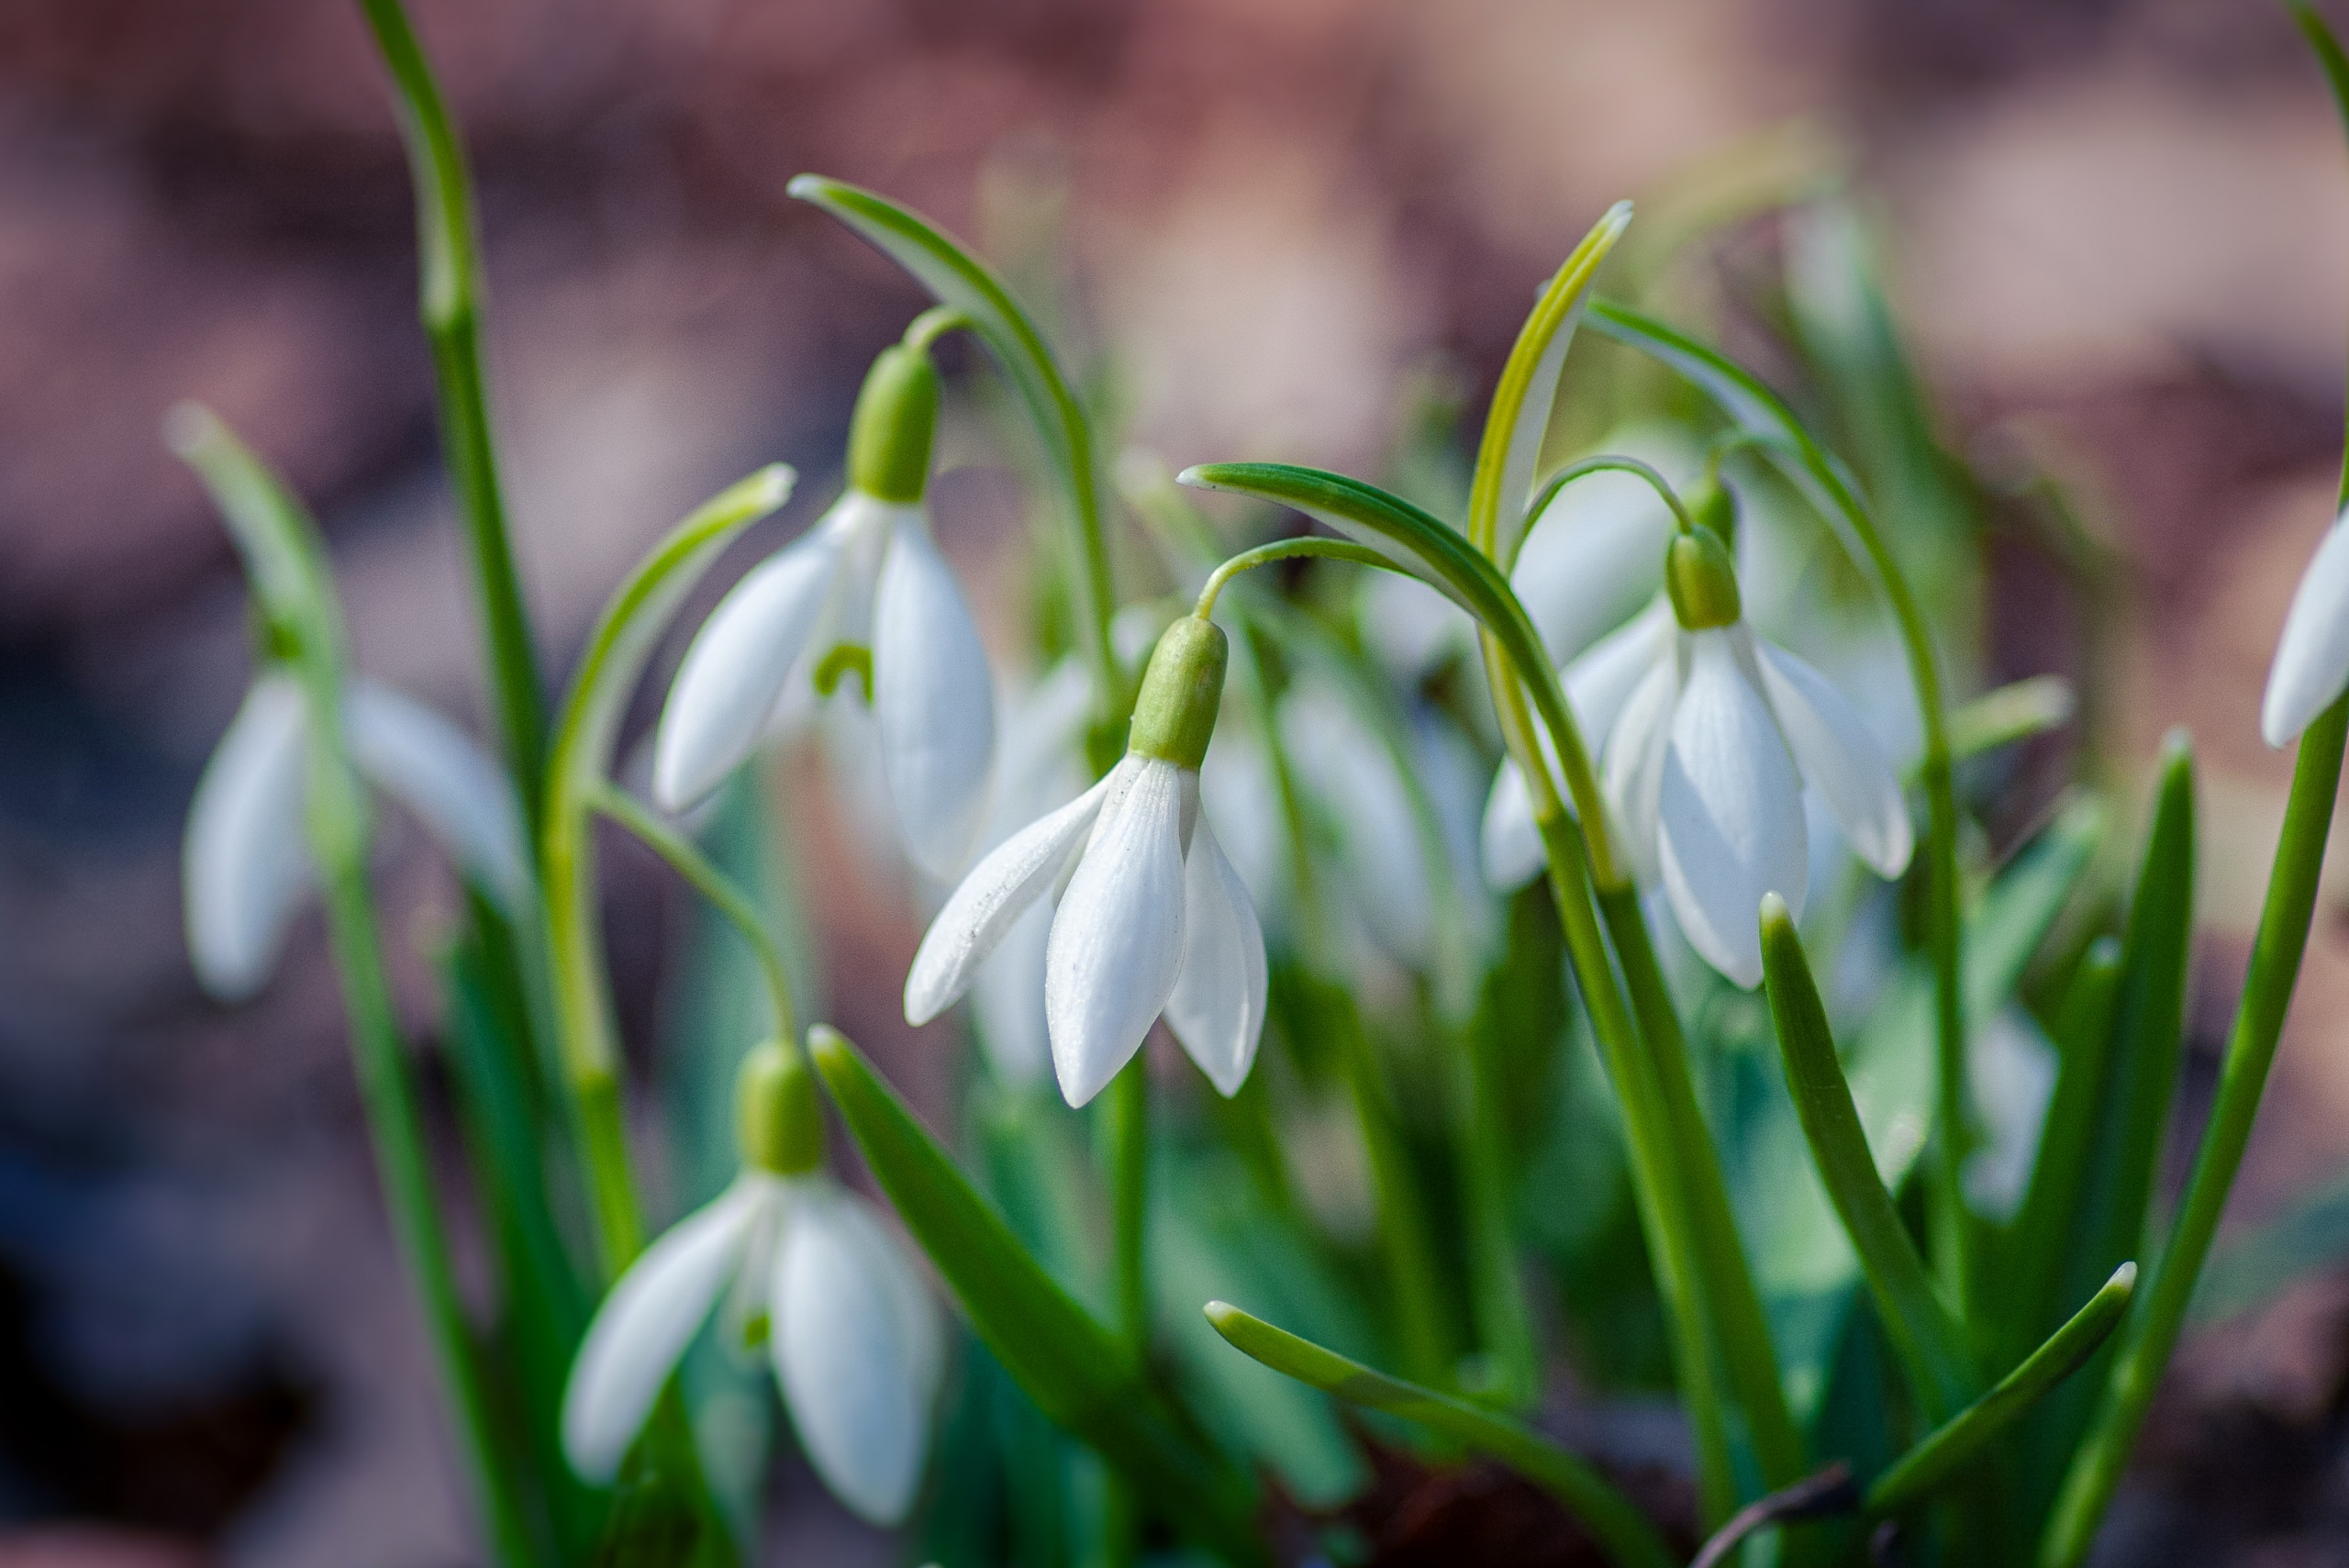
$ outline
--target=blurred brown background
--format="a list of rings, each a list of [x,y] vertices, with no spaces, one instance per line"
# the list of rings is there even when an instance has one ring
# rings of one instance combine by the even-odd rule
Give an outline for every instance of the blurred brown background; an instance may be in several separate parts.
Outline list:
[[[2021,428],[2050,444],[2129,569],[2121,778],[2132,777],[2168,723],[2192,723],[2206,758],[2206,952],[2194,1040],[2205,1081],[2231,1006],[2288,769],[2256,740],[2255,699],[2288,591],[2330,509],[2349,331],[2349,163],[2319,80],[2280,9],[2204,0],[1497,0],[1438,7],[1372,0],[417,0],[418,18],[473,145],[488,247],[492,367],[527,584],[557,670],[621,570],[686,506],[761,461],[799,464],[804,495],[763,546],[821,502],[862,366],[921,303],[889,268],[783,193],[807,168],[876,185],[961,231],[1015,245],[1064,221],[1068,268],[1029,275],[1076,341],[1114,345],[1138,433],[1178,461],[1266,455],[1361,470],[1389,439],[1403,373],[1440,354],[1486,386],[1536,285],[1605,203],[1797,120],[1846,142],[1893,243],[1899,302],[1958,450]],[[467,1550],[422,1352],[382,1228],[321,940],[305,927],[267,997],[237,1012],[199,1002],[179,943],[176,840],[190,788],[244,684],[243,595],[221,530],[155,434],[173,399],[204,397],[286,470],[328,527],[366,669],[477,719],[476,653],[414,312],[410,195],[383,83],[352,6],[324,0],[10,0],[0,11],[0,1478],[1,1562],[458,1563]],[[2248,1482],[2259,1443],[2326,1445],[2342,1386],[2343,1288],[2317,1284],[2261,1329],[2188,1359],[2242,1473],[2221,1491],[2283,1563],[2343,1507],[2327,1459],[2299,1483]],[[2243,1188],[2246,1212],[2266,1212],[2349,1162],[2349,937],[2327,913]],[[885,888],[847,899],[822,934],[838,1013],[924,1072],[888,1018],[912,932]],[[962,474],[941,491],[941,539],[982,582],[1015,517],[1008,481]],[[642,1024],[664,946],[658,879],[619,862],[617,973]],[[397,932],[445,906],[431,855],[396,833],[384,886]],[[805,1561],[861,1561],[876,1548],[814,1503],[796,1513]],[[2018,593],[1995,612],[2026,643],[2035,606]],[[2208,1477],[2190,1438],[2154,1460]]]

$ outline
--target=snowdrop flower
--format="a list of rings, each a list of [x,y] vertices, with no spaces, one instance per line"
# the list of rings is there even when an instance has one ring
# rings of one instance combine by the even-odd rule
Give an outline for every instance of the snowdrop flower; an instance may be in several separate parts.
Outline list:
[[[1674,528],[1674,515],[1653,487],[1635,473],[1602,469],[1559,488],[1528,526],[1509,578],[1553,664],[1565,665],[1653,596],[1654,561],[1669,543]],[[1698,472],[1703,457],[1686,431],[1677,426],[1642,424],[1619,428],[1600,444],[1609,452],[1645,461],[1676,485]]]
[[[1046,947],[1045,1010],[1050,1046],[1062,1093],[1073,1106],[1086,1104],[1133,1057],[1160,1015],[1221,1094],[1235,1095],[1252,1063],[1265,1018],[1267,974],[1262,929],[1247,891],[1223,855],[1199,806],[1199,770],[1213,732],[1229,652],[1223,633],[1208,620],[1188,616],[1167,628],[1152,657],[1134,711],[1126,758],[1084,795],[1012,836],[980,862],[948,900],[923,940],[906,983],[905,1016],[917,1025],[938,1016],[967,989],[977,968],[1030,907],[1057,894]]]
[[[1666,550],[1664,598],[1564,671],[1569,704],[1599,751],[1602,789],[1623,848],[1644,882],[1661,882],[1680,928],[1700,957],[1736,984],[1752,988],[1763,975],[1754,909],[1765,894],[1777,892],[1798,917],[1809,884],[1803,788],[1815,788],[1862,862],[1887,879],[1907,868],[1914,833],[1898,775],[1851,705],[1813,667],[1755,636],[1744,620],[1730,550],[1710,528],[1678,535]],[[1521,779],[1508,769],[1497,782],[1486,809],[1485,849],[1487,872],[1500,886],[1524,882],[1543,863]]]
[[[923,347],[908,342],[883,350],[863,384],[852,427],[846,491],[803,537],[754,568],[723,599],[689,647],[664,706],[655,740],[654,795],[665,809],[683,809],[721,783],[805,697],[801,685],[827,695],[849,675],[858,678],[875,717],[890,797],[906,852],[921,871],[943,881],[965,864],[983,825],[995,732],[992,676],[970,612],[930,534],[924,502],[939,402],[938,376]]]
[[[295,674],[274,667],[259,675],[206,766],[192,804],[184,846],[184,917],[192,963],[204,991],[222,1001],[241,1001],[259,991],[273,971],[288,927],[313,879],[303,825],[311,766],[307,699]],[[359,773],[408,808],[439,839],[464,874],[512,913],[528,903],[529,877],[518,806],[503,773],[458,729],[431,710],[393,689],[360,678],[347,685],[342,717],[345,744]]]
[[[1351,884],[1364,923],[1380,946],[1398,960],[1424,967],[1432,954],[1435,893],[1431,884],[1428,836],[1393,754],[1348,706],[1343,695],[1316,679],[1294,681],[1279,700],[1277,720],[1282,745],[1302,784],[1324,806],[1337,843],[1340,870]]]
[[[1084,795],[1088,781],[1082,761],[1083,740],[1094,687],[1083,662],[1070,656],[1009,705],[991,799],[987,847],[1001,844],[1031,822]],[[1005,1081],[1023,1087],[1041,1081],[1050,1061],[1045,1001],[1046,958],[1052,910],[1040,900],[1019,916],[977,972],[971,993],[981,1042],[992,1068]]]
[[[745,1058],[736,1101],[743,1170],[728,1190],[662,1234],[621,1274],[590,1324],[573,1367],[561,1416],[563,1451],[574,1472],[593,1485],[611,1484],[687,1346],[726,1296],[725,1326],[736,1345],[765,1344],[784,1402],[810,1463],[833,1494],[860,1517],[883,1527],[899,1524],[910,1510],[920,1478],[945,1347],[940,1312],[905,1251],[867,1203],[821,1172],[822,1131],[811,1071],[799,1053],[769,1040]]]
[[[2286,618],[2266,690],[2261,717],[2263,737],[2270,747],[2280,749],[2289,744],[2349,686],[2349,528],[2339,517],[2315,552],[2299,585]]]

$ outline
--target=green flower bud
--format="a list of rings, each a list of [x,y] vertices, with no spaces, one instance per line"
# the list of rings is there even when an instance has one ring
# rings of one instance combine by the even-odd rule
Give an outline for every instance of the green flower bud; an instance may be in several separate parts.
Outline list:
[[[1664,573],[1666,588],[1680,626],[1691,632],[1735,624],[1742,617],[1742,600],[1731,555],[1720,538],[1709,528],[1700,528],[1694,532],[1676,536],[1668,547]]]
[[[1228,661],[1228,644],[1223,631],[1210,621],[1189,615],[1175,621],[1160,638],[1146,669],[1129,731],[1129,750],[1195,771],[1200,767],[1216,723]]]
[[[926,492],[941,396],[938,373],[923,350],[900,344],[885,349],[876,358],[860,393],[852,418],[848,454],[848,478],[852,487],[884,501],[899,504],[918,503]]]
[[[780,1041],[770,1040],[753,1048],[743,1060],[737,1080],[736,1101],[738,1145],[744,1165],[781,1175],[800,1175],[820,1165],[823,1154],[823,1129],[813,1073],[802,1053],[787,1050]]]

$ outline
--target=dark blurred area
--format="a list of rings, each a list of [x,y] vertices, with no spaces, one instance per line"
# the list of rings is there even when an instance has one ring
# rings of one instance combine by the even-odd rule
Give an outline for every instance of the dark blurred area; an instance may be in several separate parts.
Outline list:
[[[2057,458],[2091,522],[2128,562],[2121,706],[2107,774],[2128,803],[2165,726],[2193,725],[2206,766],[2205,952],[2189,1073],[2210,1078],[2280,816],[2288,763],[2258,743],[2254,702],[2292,583],[2330,508],[2349,330],[2349,164],[2318,78],[2280,8],[2176,0],[1506,0],[1440,8],[1375,0],[419,0],[415,9],[474,150],[487,248],[491,363],[523,573],[555,671],[627,564],[692,503],[763,461],[797,463],[803,499],[752,542],[765,549],[822,499],[862,367],[923,302],[892,269],[784,195],[810,168],[877,187],[998,250],[1062,236],[1063,264],[1022,272],[1072,341],[1111,350],[1136,434],[1177,461],[1266,456],[1365,471],[1391,441],[1404,372],[1439,360],[1486,386],[1537,284],[1604,205],[1796,122],[1846,146],[1892,241],[1899,304],[1958,450],[2021,439]],[[328,528],[364,669],[478,721],[478,651],[415,317],[411,193],[384,83],[353,6],[314,0],[13,0],[0,10],[0,1564],[458,1563],[467,1537],[426,1358],[380,1213],[322,934],[306,923],[263,1000],[228,1011],[198,998],[179,933],[178,839],[190,789],[245,684],[245,595],[224,534],[156,430],[173,400],[206,399],[288,474]],[[2311,1564],[2349,1555],[2342,1410],[2349,1393],[2349,1274],[2334,1270],[2240,1332],[2190,1349],[2132,1518],[2150,1531],[2193,1499],[2205,1561]],[[2349,937],[2328,903],[2240,1198],[2245,1215],[2270,1214],[2349,1162]],[[886,890],[843,893],[819,930],[836,1013],[888,1059],[913,1060],[893,1008],[913,915]],[[640,856],[612,866],[616,974],[632,1023],[651,1018],[674,900]],[[941,540],[981,592],[1012,520],[1004,483],[958,476],[941,489]],[[383,881],[391,932],[421,932],[451,906],[434,856],[395,825]],[[805,1562],[886,1560],[788,1477]],[[2029,642],[2038,613],[2025,575],[1995,598],[1994,638]],[[418,942],[395,940],[416,1032],[433,1027]]]

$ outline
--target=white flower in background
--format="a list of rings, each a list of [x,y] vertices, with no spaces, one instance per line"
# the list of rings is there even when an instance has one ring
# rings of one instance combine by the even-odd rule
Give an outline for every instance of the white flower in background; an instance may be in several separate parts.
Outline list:
[[[722,600],[688,649],[663,709],[655,743],[654,795],[666,809],[682,810],[721,783],[804,699],[801,685],[828,694],[844,678],[859,678],[874,714],[891,801],[906,851],[918,868],[942,881],[967,862],[983,824],[995,736],[993,687],[986,659],[968,608],[930,534],[924,502],[939,397],[936,372],[921,348],[898,344],[878,357],[860,396],[852,430],[847,491],[807,534],[752,570]]]
[[[565,1456],[581,1478],[601,1485],[612,1482],[680,1359],[723,1297],[730,1302],[725,1326],[740,1345],[763,1339],[782,1397],[809,1462],[834,1495],[863,1518],[885,1527],[903,1522],[918,1487],[945,1351],[941,1318],[911,1258],[868,1203],[820,1171],[821,1127],[807,1065],[771,1041],[746,1058],[739,1097],[745,1169],[726,1191],[658,1238],[615,1283],[583,1339],[565,1393],[561,1429]]]
[[[2297,589],[2286,618],[2266,690],[2261,717],[2262,735],[2271,748],[2286,747],[2349,687],[2349,527],[2342,526],[2347,512],[2335,522],[2315,552]]]
[[[1754,635],[1742,618],[1734,568],[1718,535],[1702,528],[1674,539],[1666,557],[1667,599],[1603,641],[1565,672],[1569,703],[1600,756],[1603,791],[1621,843],[1644,881],[1661,880],[1684,936],[1709,964],[1741,986],[1758,984],[1763,972],[1754,911],[1765,893],[1777,892],[1798,917],[1809,884],[1803,787],[1815,788],[1861,861],[1887,879],[1907,868],[1914,834],[1899,779],[1855,710],[1813,667]],[[1488,802],[1485,838],[1487,871],[1500,886],[1524,881],[1542,864],[1522,783],[1503,774]]]
[[[1509,577],[1553,664],[1564,666],[1653,595],[1655,562],[1670,542],[1675,523],[1672,512],[1652,484],[1633,473],[1602,469],[1581,476],[1558,489],[1539,515],[1531,518]],[[1703,457],[1687,431],[1675,426],[1642,424],[1618,428],[1601,444],[1605,450],[1646,462],[1676,486],[1696,476]]]
[[[266,982],[313,873],[304,828],[310,765],[306,697],[294,674],[275,668],[260,674],[206,766],[192,804],[184,846],[184,899],[189,951],[198,980],[208,994],[226,1002],[250,997]],[[510,913],[527,905],[530,880],[518,807],[504,774],[459,729],[428,707],[390,688],[359,678],[346,687],[342,717],[345,744],[359,773],[410,810],[441,842],[462,872]]]
[[[1966,1156],[1963,1176],[1965,1195],[1976,1213],[2001,1224],[2013,1218],[2027,1191],[2058,1071],[2058,1053],[2025,1008],[2010,1002],[1993,1014],[1976,1039],[1967,1055],[1967,1084],[1987,1139]]]
[[[1023,914],[1051,895],[1059,896],[1047,937],[1044,997],[1048,1037],[1061,1091],[1072,1106],[1084,1106],[1132,1058],[1160,1015],[1220,1093],[1236,1094],[1252,1063],[1265,1016],[1267,975],[1262,930],[1247,891],[1219,850],[1199,804],[1199,769],[1212,735],[1228,653],[1223,633],[1206,620],[1185,617],[1161,636],[1137,700],[1127,755],[1101,782],[996,847],[956,888],[925,936],[906,983],[907,1021],[923,1024],[954,1003]]]

